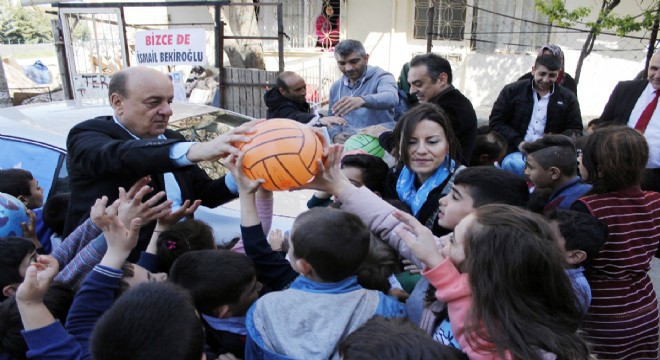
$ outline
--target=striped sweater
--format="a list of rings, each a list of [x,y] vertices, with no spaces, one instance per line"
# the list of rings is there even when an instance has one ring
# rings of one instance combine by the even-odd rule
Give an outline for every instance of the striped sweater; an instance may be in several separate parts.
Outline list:
[[[648,274],[653,256],[656,252],[660,238],[660,194],[653,192],[642,192],[638,186],[615,192],[587,196],[577,200],[586,206],[590,213],[605,223],[608,227],[610,234],[603,248],[592,262],[592,271],[587,276],[592,292],[592,302],[583,324],[586,340],[593,345],[593,352],[600,359],[658,359],[658,304],[652,283]]]

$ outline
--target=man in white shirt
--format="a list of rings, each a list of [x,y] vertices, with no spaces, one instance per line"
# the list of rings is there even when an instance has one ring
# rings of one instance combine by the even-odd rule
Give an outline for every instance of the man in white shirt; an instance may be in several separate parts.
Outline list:
[[[655,53],[649,63],[647,80],[622,81],[617,84],[610,97],[599,120],[600,127],[606,123],[616,123],[623,124],[636,129],[644,135],[649,146],[649,158],[642,185],[643,190],[660,191],[660,111],[656,108],[657,100],[656,90],[660,90],[660,55]]]
[[[493,130],[502,135],[508,142],[508,153],[513,157],[521,148],[523,143],[536,140],[548,133],[571,135],[582,133],[583,127],[579,105],[576,96],[569,90],[556,83],[557,78],[561,65],[561,60],[553,55],[542,55],[537,58],[532,68],[533,80],[526,79],[506,85],[500,93],[493,107],[489,120],[489,124]],[[521,174],[523,169],[515,172]]]

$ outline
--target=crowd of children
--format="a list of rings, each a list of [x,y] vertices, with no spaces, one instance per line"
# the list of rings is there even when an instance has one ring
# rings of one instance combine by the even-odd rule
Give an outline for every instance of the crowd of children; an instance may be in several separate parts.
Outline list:
[[[318,191],[290,229],[271,229],[273,196],[243,172],[243,155],[229,155],[225,160],[240,197],[241,237],[221,250],[214,244],[213,229],[201,221],[188,219],[202,203],[186,201],[175,210],[163,191],[145,199],[153,191],[146,176],[129,189],[118,188],[118,199],[110,204],[105,196],[96,201],[87,220],[63,240],[59,236],[68,195],[53,196],[44,203],[43,191],[28,170],[0,170],[0,359],[418,359],[655,359],[658,355],[658,302],[648,273],[660,239],[660,194],[639,188],[649,153],[645,138],[632,128],[601,125],[582,139],[552,133],[522,146],[525,178],[501,168],[508,143],[496,132],[481,128],[469,168],[454,160],[459,148],[446,114],[435,105],[422,103],[403,115],[395,128],[392,154],[398,165],[390,169],[382,159],[359,151],[343,154],[343,146],[327,145],[315,178],[303,187]],[[126,262],[137,243],[141,226],[156,222],[150,242],[136,263]],[[403,259],[421,272],[421,278],[403,270]],[[280,240],[267,239],[270,232]]]

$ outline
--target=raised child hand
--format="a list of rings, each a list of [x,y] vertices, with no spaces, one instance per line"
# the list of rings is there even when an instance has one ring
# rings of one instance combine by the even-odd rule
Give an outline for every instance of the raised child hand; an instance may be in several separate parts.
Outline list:
[[[128,229],[118,217],[119,200],[114,203],[105,210],[101,227],[100,227],[104,234],[107,242],[108,249],[100,264],[106,266],[117,269],[121,268],[132,249],[136,246],[140,228],[143,221],[139,218],[133,218]]]
[[[328,150],[328,154],[324,161],[318,161],[318,170],[314,178],[308,183],[302,186],[303,189],[312,189],[329,193],[335,196],[337,196],[347,187],[353,186],[340,169],[341,159],[343,151],[343,146],[339,145],[331,145]]]
[[[21,283],[16,292],[16,300],[27,305],[32,305],[44,302],[43,298],[51,282],[58,272],[59,265],[56,259],[48,255],[39,255],[36,261],[28,266],[23,283]]]
[[[198,209],[202,202],[201,200],[196,200],[191,204],[190,200],[185,200],[185,201],[180,208],[176,210],[164,215],[157,220],[157,230],[166,230],[170,228],[175,224],[185,217],[192,215]]]
[[[148,200],[143,202],[144,197],[154,189],[144,183],[149,177],[139,179],[126,193],[125,188],[119,187],[119,197],[120,205],[118,211],[119,216],[126,227],[129,227],[132,219],[137,218],[141,218],[144,225],[150,222],[168,214],[171,212],[172,201],[169,200],[159,203],[167,194],[163,191],[159,192]]]
[[[38,247],[42,247],[38,240],[36,232],[36,216],[33,211],[29,209],[26,211],[30,222],[21,222],[21,226],[23,234],[23,237],[32,240],[34,243],[36,240],[36,246],[38,243]]]
[[[396,210],[393,214],[398,220],[402,222],[404,226],[397,227],[395,231],[405,242],[413,254],[429,268],[432,268],[440,264],[445,259],[438,250],[435,238],[430,230],[419,222],[414,216],[401,211]]]
[[[242,153],[237,156],[233,155],[228,156],[225,160],[225,165],[231,172],[234,178],[239,189],[239,194],[254,194],[265,181],[262,179],[252,180],[247,177],[243,168],[243,162],[244,154]]]

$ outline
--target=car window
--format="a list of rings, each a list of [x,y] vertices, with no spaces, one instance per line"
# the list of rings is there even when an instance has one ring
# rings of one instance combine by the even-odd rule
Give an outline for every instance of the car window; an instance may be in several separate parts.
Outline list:
[[[0,136],[0,168],[4,169],[13,168],[21,168],[30,171],[44,190],[44,198],[48,198],[53,187],[56,186],[58,191],[68,191],[68,175],[65,168],[63,174],[61,171],[65,166],[65,152],[58,148],[41,143],[25,139],[6,136]]]

